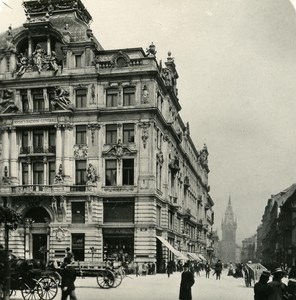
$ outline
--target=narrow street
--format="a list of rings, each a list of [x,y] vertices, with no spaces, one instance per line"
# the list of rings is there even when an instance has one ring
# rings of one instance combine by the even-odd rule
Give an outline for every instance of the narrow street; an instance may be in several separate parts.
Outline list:
[[[181,273],[174,273],[169,279],[166,274],[158,274],[154,276],[135,277],[135,275],[132,275],[123,279],[122,283],[118,288],[104,289],[99,288],[96,282],[96,278],[87,278],[83,279],[79,278],[76,281],[76,293],[78,300],[95,300],[99,299],[118,300],[166,300],[178,299],[180,279]],[[220,299],[231,300],[249,300],[253,299],[253,288],[249,288],[245,287],[243,278],[238,279],[224,275],[223,273],[221,280],[216,280],[213,275],[210,279],[206,279],[203,272],[200,277],[195,277],[196,282],[192,289],[193,300],[216,300]],[[17,292],[17,294],[10,298],[19,300],[22,299],[20,292]],[[61,299],[60,289],[55,299]]]

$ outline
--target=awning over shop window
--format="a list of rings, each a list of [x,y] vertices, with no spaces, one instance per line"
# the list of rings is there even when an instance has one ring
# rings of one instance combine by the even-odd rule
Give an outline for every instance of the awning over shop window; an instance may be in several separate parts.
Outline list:
[[[194,253],[188,252],[187,253],[187,254],[190,260],[198,261],[202,261],[201,260],[198,256],[199,255]]]
[[[206,262],[207,260],[202,254],[198,254],[199,258],[203,261]]]
[[[176,249],[166,240],[162,237],[158,236],[155,237],[159,240],[160,240],[163,245],[167,247],[170,251],[174,253],[178,259],[184,260],[188,260],[187,259],[181,252]]]

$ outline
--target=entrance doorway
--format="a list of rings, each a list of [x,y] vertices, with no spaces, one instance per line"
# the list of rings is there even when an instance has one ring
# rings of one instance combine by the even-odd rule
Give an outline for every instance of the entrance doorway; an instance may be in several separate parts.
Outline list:
[[[165,271],[165,262],[163,258],[163,251],[161,242],[157,239],[157,261],[156,265],[157,263],[156,270],[157,268],[157,273],[164,273]]]
[[[47,234],[32,234],[33,250],[32,248],[33,259],[36,259],[46,263],[47,257]]]

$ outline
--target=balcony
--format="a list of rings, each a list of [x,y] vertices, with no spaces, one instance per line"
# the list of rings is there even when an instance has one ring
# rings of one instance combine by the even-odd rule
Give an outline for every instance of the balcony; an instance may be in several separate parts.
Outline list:
[[[170,198],[170,202],[173,207],[177,210],[182,206],[178,203],[178,198],[173,196],[169,196]]]
[[[0,193],[4,194],[19,195],[34,194],[32,195],[45,194],[68,193],[77,192],[93,192],[97,189],[95,185],[43,185],[33,184],[31,185],[9,186],[0,186]]]
[[[27,154],[35,155],[33,154],[40,155],[55,155],[56,151],[56,147],[54,146],[45,147],[39,146],[27,146],[25,147],[21,147],[20,150],[20,155],[29,155]]]

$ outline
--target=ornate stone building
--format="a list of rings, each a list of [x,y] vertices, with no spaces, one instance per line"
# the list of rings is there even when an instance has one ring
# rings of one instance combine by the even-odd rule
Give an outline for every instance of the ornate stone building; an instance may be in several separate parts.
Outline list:
[[[236,222],[232,206],[230,196],[229,199],[224,218],[222,221],[221,227],[222,231],[222,238],[220,242],[220,257],[221,261],[225,263],[229,263],[231,261],[232,263],[237,262],[239,262],[237,253],[236,236],[237,222]]]
[[[177,83],[178,75],[173,57],[169,54],[167,60],[163,65],[157,62],[155,47],[152,43],[146,52],[141,48],[114,50],[104,50],[89,27],[91,16],[81,1],[67,0],[62,1],[28,0],[23,3],[26,14],[26,22],[18,28],[10,28],[0,36],[1,120],[1,160],[0,171],[3,176],[0,190],[1,204],[11,206],[23,215],[24,223],[10,237],[10,247],[16,255],[48,260],[63,257],[65,247],[70,246],[77,260],[84,261],[111,259],[157,262],[158,271],[166,260],[184,258],[188,255],[197,259],[198,254],[209,255],[212,250],[212,226],[214,221],[213,202],[209,194],[208,175],[208,151],[206,145],[197,150],[190,136],[189,124],[184,124],[179,114],[181,107],[178,97]]]

